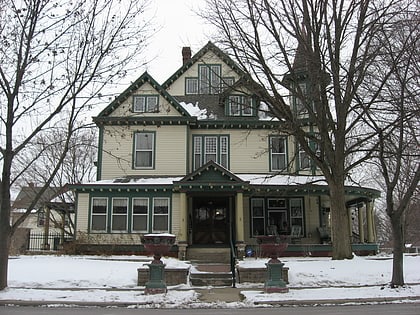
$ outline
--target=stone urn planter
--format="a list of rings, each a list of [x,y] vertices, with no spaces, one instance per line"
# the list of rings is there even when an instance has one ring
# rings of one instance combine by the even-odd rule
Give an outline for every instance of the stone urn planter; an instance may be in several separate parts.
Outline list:
[[[167,292],[167,288],[165,280],[165,265],[161,260],[162,255],[167,254],[172,246],[175,242],[175,235],[163,233],[164,234],[146,234],[141,237],[141,241],[143,245],[147,252],[153,253],[154,260],[150,264],[146,265],[149,267],[149,280],[146,284],[145,293],[148,294],[158,294]]]
[[[146,234],[141,237],[141,241],[143,245],[147,252],[153,253],[154,261],[153,259],[152,264],[162,264],[164,263],[160,260],[163,255],[168,254],[172,246],[175,242],[175,235],[166,233],[162,233],[160,234]]]
[[[287,237],[276,235],[269,235],[265,236],[257,236],[257,242],[259,246],[260,252],[260,257],[266,257],[271,258],[270,261],[274,262],[276,261],[281,262],[277,259],[288,247]]]
[[[289,291],[283,278],[283,267],[284,265],[278,258],[286,249],[288,245],[287,238],[281,236],[275,235],[270,235],[266,236],[257,236],[257,242],[260,248],[260,256],[264,257],[268,257],[271,259],[266,263],[267,269],[266,275],[267,275],[264,287],[264,291],[267,293],[285,293]]]

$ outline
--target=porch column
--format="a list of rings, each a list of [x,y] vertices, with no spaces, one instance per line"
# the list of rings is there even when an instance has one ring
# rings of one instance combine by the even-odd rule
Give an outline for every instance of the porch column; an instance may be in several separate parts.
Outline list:
[[[244,242],[244,226],[243,219],[244,215],[243,206],[243,193],[239,191],[236,195],[236,211],[235,216],[236,230],[236,242]]]
[[[373,201],[371,201],[366,203],[366,210],[367,230],[367,241],[368,243],[372,243],[375,242],[374,231],[373,212]]]
[[[236,243],[237,255],[239,259],[242,259],[245,255],[244,229],[244,220],[243,199],[243,193],[239,191],[236,195],[236,213],[235,217],[236,233]]]
[[[360,243],[364,243],[364,234],[363,217],[363,207],[359,207],[358,205],[358,225],[359,235]]]
[[[179,204],[180,210],[180,226],[178,236],[178,241],[182,242],[186,242],[187,240],[187,208],[186,197],[186,193],[182,192],[180,194]]]

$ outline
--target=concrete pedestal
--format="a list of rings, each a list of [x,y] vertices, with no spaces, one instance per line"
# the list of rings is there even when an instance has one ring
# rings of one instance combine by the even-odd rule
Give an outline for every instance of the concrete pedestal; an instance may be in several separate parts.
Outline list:
[[[290,290],[286,287],[286,283],[282,277],[284,264],[277,259],[270,259],[270,261],[266,264],[267,268],[267,279],[264,286],[264,293],[285,293]]]
[[[150,264],[148,264],[149,270],[149,280],[146,284],[145,289],[145,294],[156,294],[165,293],[167,292],[167,288],[165,280],[165,264],[161,263],[160,264],[154,263]]]

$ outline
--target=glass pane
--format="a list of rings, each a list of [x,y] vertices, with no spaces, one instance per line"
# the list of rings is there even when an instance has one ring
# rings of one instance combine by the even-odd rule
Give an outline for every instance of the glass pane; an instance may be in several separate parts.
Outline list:
[[[136,155],[136,166],[139,167],[152,167],[153,157],[153,156],[152,152],[137,152]]]
[[[113,204],[113,213],[116,213],[123,214],[127,213],[128,208],[127,205],[127,199],[117,199],[115,198],[112,200]]]
[[[154,216],[154,220],[153,229],[155,231],[167,231],[168,229],[168,216]]]
[[[141,150],[152,150],[153,148],[153,134],[149,133],[137,133],[136,136],[136,149]]]
[[[208,94],[209,92],[210,79],[209,76],[209,68],[206,66],[200,66],[199,69],[200,88],[200,94]]]
[[[144,112],[145,110],[145,97],[141,96],[134,96],[134,112]]]
[[[133,231],[147,231],[147,216],[141,215],[137,215],[133,216]]]
[[[286,145],[285,140],[284,138],[274,137],[276,138],[271,138],[271,149],[273,153],[285,153],[286,151]]]
[[[163,199],[155,198],[154,201],[154,214],[167,214],[169,213],[168,204],[168,199]]]
[[[133,198],[133,213],[136,214],[147,214],[148,212],[148,199],[146,198],[141,198],[143,199],[137,198]]]
[[[253,222],[252,232],[253,236],[262,235],[266,234],[265,233],[264,224],[264,219],[262,218],[256,218],[258,219],[253,219],[252,224]]]
[[[147,98],[147,111],[149,112],[153,112],[157,111],[158,97],[156,96],[151,96]]]
[[[285,169],[285,156],[283,155],[276,154],[272,156],[272,169],[275,170],[280,170]]]
[[[127,216],[125,215],[114,215],[112,218],[112,230],[124,231],[127,230]]]
[[[94,198],[93,201],[92,213],[106,213],[107,211],[107,198]]]
[[[106,216],[104,215],[96,215],[92,216],[92,227],[91,225],[92,230],[97,231],[102,231],[106,230]]]

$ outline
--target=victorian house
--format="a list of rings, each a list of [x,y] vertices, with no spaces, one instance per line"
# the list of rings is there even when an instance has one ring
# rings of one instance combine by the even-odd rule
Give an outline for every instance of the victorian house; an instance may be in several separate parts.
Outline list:
[[[258,99],[248,85],[243,84],[244,73],[230,57],[210,42],[193,56],[189,47],[182,48],[182,66],[162,84],[156,82],[150,74],[144,73],[101,112],[94,120],[99,129],[99,145],[97,167],[97,181],[71,186],[77,193],[76,239],[86,248],[116,249],[135,252],[141,250],[140,235],[148,233],[170,233],[176,235],[176,254],[181,258],[191,259],[193,255],[201,255],[199,249],[234,249],[239,256],[256,252],[256,236],[270,234],[286,235],[291,242],[285,255],[327,255],[331,250],[329,211],[330,207],[328,186],[305,153],[300,150],[293,137],[287,136],[280,131],[280,122],[269,115],[267,105]],[[350,185],[345,188],[348,209],[357,220],[348,228],[353,230],[355,251],[369,253],[377,250],[373,218],[373,201],[380,193],[373,189]],[[292,97],[289,105],[299,109],[299,101]],[[304,89],[306,77],[302,76],[299,85]]]

